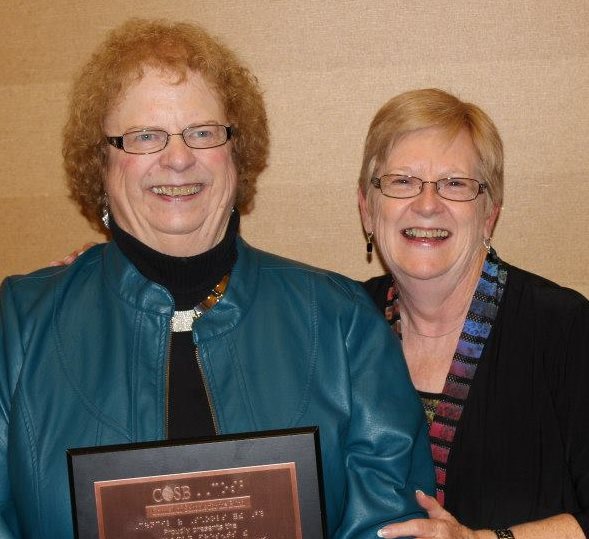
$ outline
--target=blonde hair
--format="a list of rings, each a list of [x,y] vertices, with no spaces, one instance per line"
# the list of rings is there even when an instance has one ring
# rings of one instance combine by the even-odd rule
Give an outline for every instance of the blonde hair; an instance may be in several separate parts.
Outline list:
[[[235,128],[232,139],[233,157],[238,174],[237,205],[244,212],[251,208],[257,177],[266,167],[269,148],[269,137],[266,112],[261,91],[254,75],[242,65],[234,53],[197,25],[159,20],[132,19],[111,31],[83,68],[73,84],[68,117],[64,130],[62,151],[70,196],[78,204],[83,215],[98,229],[102,229],[101,215],[104,202],[104,180],[107,156],[105,135],[103,128],[105,118],[130,85],[141,78],[146,67],[154,68],[177,75],[179,83],[184,80],[189,72],[199,72],[211,86],[222,103],[228,122]]]
[[[389,100],[377,113],[372,121],[366,138],[362,166],[359,179],[359,187],[365,195],[375,172],[385,161],[392,148],[406,135],[415,131],[428,128],[437,128],[442,130],[451,141],[463,128],[467,130],[478,154],[480,178],[488,184],[488,193],[493,206],[501,206],[503,199],[504,182],[503,145],[497,129],[490,117],[476,105],[462,101],[449,93],[438,89],[420,89],[403,93]]]

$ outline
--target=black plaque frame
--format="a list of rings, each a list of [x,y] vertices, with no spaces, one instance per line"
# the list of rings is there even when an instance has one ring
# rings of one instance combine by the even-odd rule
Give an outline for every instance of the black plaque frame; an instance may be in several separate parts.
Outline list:
[[[99,539],[95,485],[110,481],[123,483],[127,480],[140,482],[161,476],[188,475],[192,473],[224,471],[243,469],[247,471],[257,468],[292,468],[296,472],[295,488],[298,493],[298,509],[300,516],[300,530],[304,539],[326,539],[325,510],[323,492],[318,427],[268,431],[185,440],[141,443],[72,449],[67,451],[68,466],[75,537],[79,539]]]

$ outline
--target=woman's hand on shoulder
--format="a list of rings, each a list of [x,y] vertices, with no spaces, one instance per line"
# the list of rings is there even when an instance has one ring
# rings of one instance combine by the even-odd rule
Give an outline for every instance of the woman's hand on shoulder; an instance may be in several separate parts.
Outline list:
[[[81,255],[88,249],[96,245],[96,242],[88,242],[80,248],[73,251],[67,256],[60,260],[55,260],[50,262],[48,266],[66,266],[71,264]]]
[[[435,498],[427,495],[421,491],[417,491],[416,498],[419,504],[428,513],[429,519],[415,519],[404,522],[391,524],[384,527],[378,532],[378,536],[384,538],[399,538],[411,536],[417,539],[496,539],[496,535],[490,530],[474,531],[462,525],[447,511],[441,506]]]

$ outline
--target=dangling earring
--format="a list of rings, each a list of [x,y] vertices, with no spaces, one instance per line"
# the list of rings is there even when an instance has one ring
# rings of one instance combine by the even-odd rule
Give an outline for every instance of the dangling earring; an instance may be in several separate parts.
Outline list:
[[[110,225],[109,212],[108,197],[106,193],[104,194],[103,203],[102,214],[101,219],[106,229],[110,229]]]
[[[483,240],[483,244],[487,252],[490,253],[491,251],[491,242],[492,238],[484,238]]]
[[[373,251],[373,245],[372,240],[373,236],[373,232],[369,232],[368,234],[367,232],[367,237],[366,250],[367,254],[371,254]]]
[[[372,259],[373,245],[372,240],[373,236],[373,232],[368,232],[367,235],[366,244],[366,248],[367,258],[370,263]]]

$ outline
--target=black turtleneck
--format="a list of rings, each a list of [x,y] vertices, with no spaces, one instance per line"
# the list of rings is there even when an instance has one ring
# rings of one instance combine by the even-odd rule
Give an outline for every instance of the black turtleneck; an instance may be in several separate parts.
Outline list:
[[[177,257],[164,254],[152,249],[120,228],[111,216],[110,227],[113,239],[125,255],[146,278],[167,288],[173,296],[177,310],[188,310],[209,295],[214,286],[221,280],[223,276],[230,272],[237,258],[236,241],[236,236],[239,225],[239,212],[235,209],[230,218],[225,236],[219,244],[204,253],[189,257]]]
[[[230,218],[225,236],[219,244],[204,253],[190,257],[174,257],[155,251],[118,227],[111,216],[110,225],[113,239],[125,255],[146,278],[163,286],[173,295],[176,310],[188,310],[203,300],[223,277],[230,272],[237,258],[236,237],[239,225],[239,213],[235,209]],[[195,348],[191,332],[172,333],[169,362],[168,422],[167,435],[169,439],[187,438],[214,434],[213,420],[200,369],[196,361]]]

